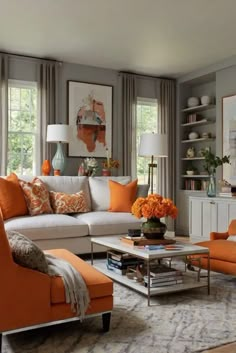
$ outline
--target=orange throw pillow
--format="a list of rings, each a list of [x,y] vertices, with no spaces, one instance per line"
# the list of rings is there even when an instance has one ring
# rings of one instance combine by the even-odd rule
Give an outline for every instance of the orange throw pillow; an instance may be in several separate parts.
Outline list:
[[[37,177],[35,177],[32,182],[27,182],[22,180],[18,180],[21,186],[24,193],[28,209],[31,216],[43,214],[49,214],[53,213],[50,203],[49,196],[49,192],[46,186],[43,182],[42,180]]]
[[[138,180],[132,181],[131,183],[124,185],[114,181],[110,180],[109,179],[110,197],[110,206],[109,211],[114,212],[131,212],[131,208],[135,200],[137,191],[137,184]]]
[[[14,217],[21,216],[28,214],[27,204],[26,203],[23,192],[20,186],[18,178],[16,174],[13,173],[5,179],[0,177],[0,205],[2,216],[4,220]]]
[[[50,200],[54,213],[59,214],[77,213],[82,212],[88,212],[89,210],[87,206],[85,195],[83,191],[73,194],[69,194],[61,192],[49,191],[50,196]]]

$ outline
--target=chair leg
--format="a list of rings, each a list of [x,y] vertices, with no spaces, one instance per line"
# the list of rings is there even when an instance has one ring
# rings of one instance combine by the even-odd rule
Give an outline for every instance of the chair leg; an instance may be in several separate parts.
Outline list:
[[[103,327],[103,331],[106,332],[108,332],[110,327],[110,325],[111,313],[104,313],[106,314],[102,314]]]

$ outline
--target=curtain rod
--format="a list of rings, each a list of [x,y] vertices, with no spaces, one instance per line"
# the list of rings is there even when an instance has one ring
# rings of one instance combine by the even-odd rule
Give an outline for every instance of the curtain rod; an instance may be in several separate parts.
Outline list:
[[[11,53],[9,52],[5,52],[0,50],[1,55],[2,54],[6,54],[7,55],[19,57],[26,58],[34,59],[39,60],[44,60],[49,61],[56,62],[60,64],[62,64],[62,62],[54,59],[46,58],[39,57],[35,56],[20,54]]]
[[[119,76],[123,74],[129,74],[139,77],[154,79],[164,79],[173,81],[177,81],[176,80],[175,78],[162,77],[147,75],[141,74],[125,71],[120,71],[119,74]]]

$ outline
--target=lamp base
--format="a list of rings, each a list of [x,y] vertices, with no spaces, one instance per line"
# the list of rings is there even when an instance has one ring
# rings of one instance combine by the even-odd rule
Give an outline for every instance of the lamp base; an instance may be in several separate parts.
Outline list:
[[[65,158],[61,142],[57,142],[57,150],[55,155],[52,161],[52,165],[54,170],[60,170],[60,174],[62,175],[64,171],[65,167]]]

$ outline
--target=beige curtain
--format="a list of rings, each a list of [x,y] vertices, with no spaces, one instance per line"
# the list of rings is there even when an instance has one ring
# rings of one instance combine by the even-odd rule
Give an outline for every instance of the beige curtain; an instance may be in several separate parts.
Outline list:
[[[39,130],[40,150],[40,164],[38,167],[37,173],[41,174],[41,167],[43,160],[47,159],[52,160],[53,156],[55,152],[55,144],[48,143],[46,142],[47,126],[49,124],[54,124],[58,122],[58,85],[59,63],[47,61],[40,61],[39,66],[39,102],[40,126]]]
[[[0,52],[0,175],[6,175],[7,171],[7,160],[8,140],[8,55],[6,54],[1,54]]]
[[[168,138],[168,158],[160,158],[158,161],[158,172],[159,188],[158,192],[162,195],[170,198],[176,203],[176,163],[175,165],[176,157],[175,153],[176,149],[176,83],[174,80],[170,80],[162,79],[160,83],[160,96],[158,104],[159,123],[158,130],[159,133],[167,134]],[[167,226],[169,230],[174,229],[174,223],[170,216],[167,220]]]
[[[123,123],[122,132],[123,130],[123,151],[122,155],[123,171],[123,175],[129,175],[134,177],[136,173],[136,113],[137,87],[136,76],[128,73],[121,73],[121,105],[122,109],[121,116]]]

